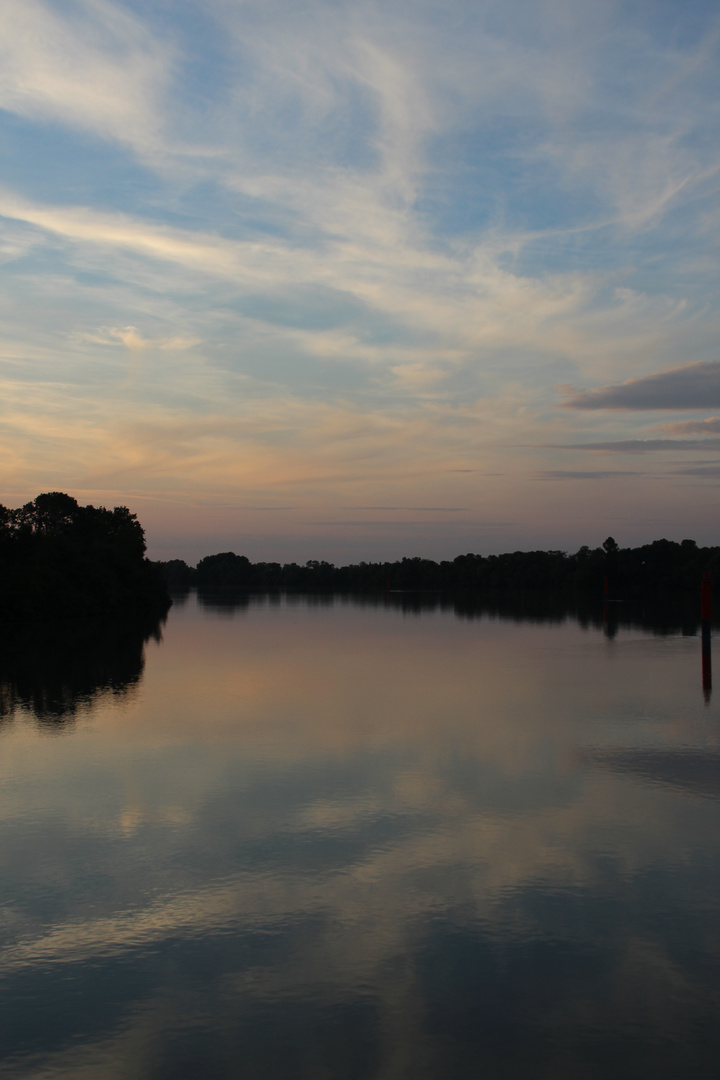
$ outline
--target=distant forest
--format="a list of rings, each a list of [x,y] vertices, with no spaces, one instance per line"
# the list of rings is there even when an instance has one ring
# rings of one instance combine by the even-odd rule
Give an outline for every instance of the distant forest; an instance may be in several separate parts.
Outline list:
[[[391,562],[368,562],[338,567],[328,562],[310,560],[306,564],[266,562],[252,563],[247,557],[230,552],[206,556],[193,568],[180,559],[157,563],[170,589],[182,589],[196,584],[199,588],[232,587],[248,590],[371,592],[394,590],[471,590],[490,595],[522,591],[604,593],[606,579],[610,599],[628,599],[666,591],[688,591],[698,588],[706,571],[716,587],[720,584],[720,547],[699,547],[695,541],[687,539],[679,543],[663,539],[635,548],[621,548],[611,536],[598,548],[581,547],[574,555],[558,550],[521,552],[493,555],[467,554],[439,562],[418,557]]]
[[[706,572],[716,589],[720,586],[720,547],[700,547],[691,539],[678,543],[663,539],[635,548],[621,548],[611,536],[598,548],[581,547],[574,555],[555,550],[505,553],[500,555],[467,554],[439,562],[418,557],[389,562],[366,562],[338,567],[326,561],[311,560],[306,563],[251,562],[246,556],[228,552],[208,555],[193,568],[181,559],[154,563],[147,559],[144,529],[126,507],[81,506],[68,494],[51,491],[15,510],[0,506],[0,621],[11,622],[19,618],[97,615],[163,615],[171,604],[169,593],[196,585],[201,591],[228,587],[249,592],[346,593],[383,593],[399,591],[473,593],[485,597],[533,593],[564,597],[575,595],[604,595],[612,601],[695,591]]]
[[[74,498],[61,492],[40,494],[36,499],[17,509],[0,506],[0,621],[12,621],[29,618],[98,615],[156,615],[166,612],[171,603],[161,568],[146,558],[145,533],[135,515],[123,506],[109,510],[102,507],[80,506]]]

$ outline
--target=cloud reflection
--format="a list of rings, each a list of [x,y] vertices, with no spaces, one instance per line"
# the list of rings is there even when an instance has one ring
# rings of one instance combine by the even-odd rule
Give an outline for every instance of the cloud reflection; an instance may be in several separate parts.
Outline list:
[[[709,974],[679,959],[656,917],[666,908],[691,921],[695,945],[712,958],[717,952],[715,928],[706,916],[720,882],[704,856],[718,842],[715,816],[662,784],[647,784],[637,761],[667,772],[675,739],[712,764],[719,753],[700,700],[690,707],[686,686],[697,683],[698,641],[622,627],[614,642],[570,620],[513,621],[490,614],[470,619],[436,608],[295,602],[257,603],[223,618],[190,600],[170,615],[162,646],[150,649],[140,693],[115,709],[102,704],[70,740],[49,740],[25,724],[6,732],[0,849],[5,943],[0,957],[12,1008],[3,1043],[13,1080],[47,1071],[71,1077],[117,1061],[143,1079],[161,1068],[185,1076],[202,1055],[220,1076],[240,1066],[249,1077],[367,1076],[426,1067],[439,1076],[448,1046],[461,1076],[481,1062],[528,1076],[529,1060],[554,1041],[569,1050],[574,1069],[587,1068],[597,1045],[580,1037],[589,1022],[603,1041],[628,1038],[642,1076],[669,1029],[680,1042],[707,1011]],[[27,1001],[59,1018],[44,1031],[42,1061]]]

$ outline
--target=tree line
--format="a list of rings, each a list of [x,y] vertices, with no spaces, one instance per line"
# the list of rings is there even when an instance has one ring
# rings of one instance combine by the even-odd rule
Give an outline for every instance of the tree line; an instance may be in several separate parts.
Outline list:
[[[76,499],[60,491],[42,494],[16,510],[0,505],[0,620],[7,621],[23,618],[160,613],[167,611],[170,600],[161,567],[147,559],[144,530],[135,516],[123,505],[110,510],[103,507],[80,506]]]
[[[678,542],[662,539],[634,548],[621,548],[611,536],[598,548],[582,547],[573,554],[558,550],[517,551],[498,555],[462,554],[451,560],[436,561],[415,556],[391,562],[362,562],[341,567],[325,561],[311,560],[305,563],[251,562],[247,557],[230,551],[204,557],[194,568],[179,558],[158,564],[169,587],[176,589],[195,585],[201,588],[231,587],[249,590],[375,592],[391,590],[471,590],[489,594],[523,591],[567,592],[572,591],[604,593],[606,578],[609,599],[627,599],[664,591],[696,590],[706,571],[716,585],[720,584],[720,547],[701,547],[693,540]]]
[[[419,557],[336,566],[328,561],[310,560],[306,563],[252,562],[246,556],[229,551],[204,557],[194,568],[181,559],[152,563],[146,556],[145,533],[136,516],[123,506],[112,508],[82,506],[67,493],[49,492],[15,510],[0,505],[0,620],[7,621],[23,617],[165,613],[170,604],[169,591],[196,585],[202,590],[224,587],[253,591],[376,593],[398,591],[472,592],[488,596],[523,592],[568,595],[572,593],[605,594],[611,599],[629,599],[697,589],[706,572],[717,589],[720,584],[720,547],[700,547],[694,540],[672,541],[662,539],[634,548],[621,548],[611,536],[599,548],[582,547],[573,554],[558,550],[517,551],[496,555],[465,554],[442,562]]]

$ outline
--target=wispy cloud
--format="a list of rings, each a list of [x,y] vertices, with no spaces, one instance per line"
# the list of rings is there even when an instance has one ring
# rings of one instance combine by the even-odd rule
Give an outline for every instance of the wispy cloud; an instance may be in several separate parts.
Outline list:
[[[703,435],[716,433],[720,434],[720,417],[712,417],[701,421],[680,421],[668,424],[662,426],[662,429],[672,433],[680,435],[685,434],[699,434]]]
[[[282,238],[239,240],[144,221],[125,214],[99,213],[86,207],[45,207],[0,192],[0,214],[71,242],[78,254],[71,257],[97,272],[110,255],[120,255],[112,270],[138,285],[147,281],[158,291],[167,280],[166,263],[181,277],[170,279],[177,291],[225,282],[225,306],[241,305],[245,318],[272,324],[277,334],[290,335],[310,353],[388,361],[395,378],[407,386],[424,386],[446,376],[449,368],[475,362],[479,352],[513,347],[571,354],[594,353],[595,349],[583,321],[600,285],[591,275],[559,274],[539,279],[503,270],[497,255],[477,247],[473,252],[433,251],[407,236],[381,247],[363,237],[331,236],[324,243],[300,247]],[[344,335],[337,326],[285,326],[283,311],[297,306],[291,291],[303,284],[302,305],[311,312],[319,290],[331,290],[336,312],[354,302],[354,320],[364,312],[367,332],[358,334],[357,322]],[[126,271],[121,260],[124,254],[140,261],[140,278],[137,263]],[[624,301],[613,310],[614,323],[622,322]],[[387,341],[388,328],[395,326],[395,340]],[[379,333],[384,339],[377,345],[368,340]],[[153,272],[147,260],[158,264]]]
[[[626,470],[545,470],[537,475],[536,479],[557,481],[562,480],[579,481],[611,480],[631,476],[638,476],[637,472]]]
[[[720,439],[707,438],[700,440],[687,440],[672,438],[650,438],[646,439],[611,440],[606,442],[562,444],[551,444],[547,448],[566,450],[641,454],[662,451],[720,451]]]
[[[120,328],[112,327],[101,327],[95,332],[86,332],[75,335],[75,340],[83,343],[115,346],[122,345],[131,351],[144,351],[150,349],[159,349],[165,351],[185,350],[199,344],[199,338],[185,338],[180,336],[151,338],[145,337],[133,325]]]
[[[608,511],[608,496],[536,496],[538,470],[552,475],[563,447],[622,453],[664,453],[663,439],[637,427],[637,410],[720,409],[720,365],[712,358],[718,332],[717,194],[720,135],[715,82],[719,26],[711,11],[699,12],[681,40],[662,12],[523,1],[507,10],[453,0],[446,6],[317,0],[298,8],[278,0],[140,7],[117,0],[7,0],[0,15],[0,151],[6,164],[0,196],[0,288],[3,489],[29,496],[38,487],[75,485],[145,499],[212,499],[220,506],[253,505],[264,491],[273,505],[309,506],[320,523],[322,506],[485,507],[494,521],[517,521],[517,538]],[[664,510],[630,473],[615,473],[648,520],[669,515],[680,497],[669,480]],[[714,450],[679,442],[687,436],[719,434],[720,427],[689,428],[683,415],[669,418],[667,451]],[[592,389],[569,389],[565,410],[555,407],[559,383]]]
[[[698,465],[682,468],[676,470],[676,475],[683,476],[689,476],[705,478],[720,478],[720,465],[708,465],[700,464]]]
[[[575,394],[563,402],[564,407],[576,409],[663,410],[710,409],[720,407],[720,361],[692,363],[666,371],[630,380],[618,385],[606,386]]]
[[[35,121],[59,121],[153,154],[160,137],[158,119],[171,74],[172,52],[169,45],[121,6],[105,0],[81,0],[75,8],[63,9],[39,0],[4,0],[0,44],[0,104],[6,110]]]

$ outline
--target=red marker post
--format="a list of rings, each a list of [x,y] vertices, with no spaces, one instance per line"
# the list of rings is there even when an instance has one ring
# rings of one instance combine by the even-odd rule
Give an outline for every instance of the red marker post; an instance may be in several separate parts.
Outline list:
[[[711,583],[709,575],[706,570],[701,585],[701,611],[702,633],[702,686],[706,704],[710,702],[712,690],[711,627]]]
[[[703,576],[701,587],[701,616],[703,627],[707,624],[709,629],[711,617],[711,583],[708,571],[706,571]]]

